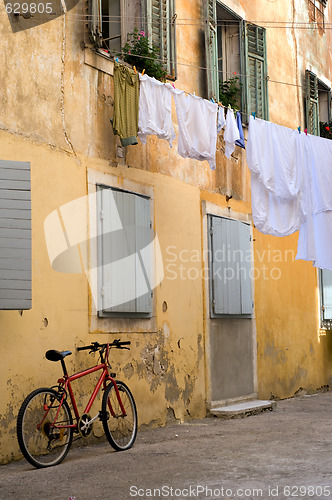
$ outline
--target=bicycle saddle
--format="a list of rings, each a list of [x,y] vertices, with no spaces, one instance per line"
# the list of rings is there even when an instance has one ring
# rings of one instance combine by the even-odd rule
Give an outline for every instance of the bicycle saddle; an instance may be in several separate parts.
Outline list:
[[[72,352],[70,351],[61,351],[55,350],[51,349],[53,350],[48,350],[45,355],[48,360],[53,361],[59,361],[63,359],[68,355],[72,354]]]

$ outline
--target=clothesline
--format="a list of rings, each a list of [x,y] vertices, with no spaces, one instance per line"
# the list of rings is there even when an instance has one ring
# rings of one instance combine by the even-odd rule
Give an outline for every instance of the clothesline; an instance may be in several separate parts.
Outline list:
[[[332,141],[317,136],[301,134],[294,130],[251,116],[249,120],[249,128],[247,146],[247,163],[251,173],[251,193],[253,221],[257,229],[263,233],[276,236],[287,236],[299,230],[297,259],[312,261],[314,266],[332,270],[332,254],[330,250],[332,243]],[[228,159],[237,145],[244,147],[244,141],[241,137],[239,123],[235,121],[234,112],[228,112],[225,119],[224,108],[215,103],[173,87],[148,76],[136,73],[131,68],[115,63],[114,72],[114,108],[113,125],[114,133],[119,135],[123,146],[138,144],[137,135],[145,144],[148,135],[154,135],[169,142],[171,147],[176,136],[172,119],[172,97],[174,98],[177,118],[178,134],[178,154],[183,157],[209,162],[210,167],[213,171],[216,165],[217,125],[224,128],[225,154]]]
[[[233,111],[237,112],[238,110],[242,117],[243,115],[249,118],[252,115],[255,119],[256,117],[256,112],[249,114],[236,108]],[[200,96],[196,96],[195,91],[194,93],[183,90],[177,89],[180,91],[186,94],[203,100],[203,101],[208,99],[205,98]],[[228,108],[229,110],[230,106],[226,106],[222,104],[219,100],[216,104],[221,107],[227,110]],[[176,88],[174,83],[170,84],[165,82],[159,82],[165,85],[171,85],[175,90]],[[214,103],[215,103],[214,99],[209,100]],[[136,69],[134,66],[135,71],[136,73]],[[143,75],[144,73],[145,69],[144,71],[143,69]],[[298,130],[299,132],[299,127]]]
[[[183,66],[195,69],[199,69],[207,71],[210,71],[214,73],[221,73],[221,71],[218,69],[213,70],[206,67],[178,62],[178,60],[170,60],[169,62],[172,64],[176,64],[180,66]],[[284,82],[270,79],[270,77],[267,77],[267,81],[270,83],[274,83],[301,88],[306,90],[307,88],[305,85],[297,84],[296,83]],[[155,59],[147,56],[143,56],[139,54],[132,53],[129,55],[143,59],[152,60],[157,61],[163,63],[164,61],[160,58]],[[222,73],[228,76],[248,78],[249,75],[235,72],[223,72]],[[331,93],[331,90],[320,89],[320,93],[321,92]],[[256,80],[261,79],[258,77],[250,76],[250,78]],[[119,58],[117,57],[114,59],[116,60]]]
[[[295,21],[273,21],[251,20],[248,23],[275,29],[306,29],[311,30],[320,24],[318,21],[307,22]],[[207,19],[208,18],[190,19],[176,17],[176,26],[197,26],[206,25]],[[81,22],[86,22],[86,20],[90,20],[95,18],[99,18],[99,14],[80,14],[72,13],[71,17]],[[230,20],[224,19],[219,19],[215,25],[216,26],[222,26],[226,24],[229,26],[238,26],[242,20],[238,20],[234,19]],[[158,19],[150,16],[124,16],[128,20],[153,21],[159,22]],[[114,23],[118,24],[121,19],[123,19],[123,16],[117,16],[113,15],[111,16],[103,15],[103,19],[109,19],[108,23]],[[169,24],[174,23],[174,16],[170,17],[163,17],[163,22]],[[324,22],[324,29],[332,29],[332,23]],[[178,21],[192,21],[190,22],[183,23]],[[114,18],[114,21],[110,20]]]

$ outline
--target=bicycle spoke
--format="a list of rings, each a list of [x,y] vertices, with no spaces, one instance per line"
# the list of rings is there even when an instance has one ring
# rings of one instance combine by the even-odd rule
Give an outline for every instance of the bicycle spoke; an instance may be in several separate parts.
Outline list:
[[[126,414],[123,414],[116,392],[114,385],[110,384],[105,391],[102,410],[104,411],[108,410],[109,418],[103,422],[105,433],[111,445],[118,451],[129,449],[133,444],[135,440],[137,431],[137,416],[136,407],[132,396],[126,385],[121,382],[117,382],[117,385],[122,404]]]
[[[68,425],[72,423],[70,411],[66,403],[59,408],[59,402],[56,398],[56,392],[50,389],[40,389],[30,394],[23,404],[19,412],[17,428],[19,444],[22,452],[28,461],[37,467],[44,467],[57,464],[66,456],[72,441],[72,428],[62,428],[60,429],[53,425],[57,414],[59,415],[55,425]]]

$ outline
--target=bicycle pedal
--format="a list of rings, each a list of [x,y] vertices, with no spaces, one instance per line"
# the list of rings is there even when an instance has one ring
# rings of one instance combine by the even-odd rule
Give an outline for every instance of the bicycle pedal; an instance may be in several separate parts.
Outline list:
[[[102,421],[107,421],[109,418],[109,412],[105,411],[107,412],[99,411],[99,419]]]

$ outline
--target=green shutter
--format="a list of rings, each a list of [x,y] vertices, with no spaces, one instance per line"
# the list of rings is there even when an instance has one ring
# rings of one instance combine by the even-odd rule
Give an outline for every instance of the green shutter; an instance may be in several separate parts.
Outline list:
[[[89,0],[89,29],[91,37],[95,44],[100,47],[102,43],[102,9],[101,0]]]
[[[219,89],[218,66],[218,53],[217,30],[216,4],[215,0],[209,0],[204,2],[205,11],[204,16],[206,24],[205,27],[205,45],[206,61],[207,83],[208,97],[209,99],[213,98],[215,101],[219,101]]]
[[[151,43],[159,47],[161,63],[169,76],[176,76],[176,43],[175,20],[175,4],[174,0],[146,0],[146,27]]]
[[[244,86],[244,94],[243,105],[245,112],[248,116],[255,112],[257,117],[268,119],[268,100],[267,77],[266,46],[266,29],[244,22],[242,26],[243,32],[244,47],[243,64],[245,77],[243,82]]]
[[[332,270],[321,270],[321,297],[322,317],[323,321],[332,321]]]
[[[318,89],[318,85],[317,76],[309,70],[306,70],[306,122],[307,128],[309,133],[313,135],[319,135],[319,112]]]
[[[252,316],[252,308],[251,273],[250,226],[242,222],[214,216],[209,216],[210,243],[210,281],[211,315],[212,317],[220,315],[232,315],[246,317]]]

